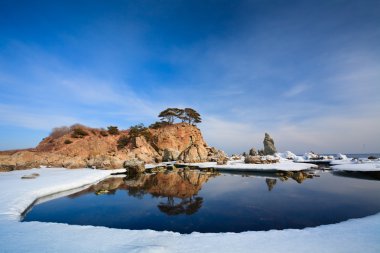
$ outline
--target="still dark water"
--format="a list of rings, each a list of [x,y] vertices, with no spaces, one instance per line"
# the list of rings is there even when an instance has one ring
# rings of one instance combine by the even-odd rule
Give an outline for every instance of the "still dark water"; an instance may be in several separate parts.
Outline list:
[[[121,178],[110,178],[81,192],[37,205],[27,213],[23,221],[37,221],[100,226],[129,229],[151,229],[161,231],[165,230],[183,233],[200,232],[235,232],[293,228],[302,228],[334,223],[353,218],[363,217],[380,212],[380,181],[360,174],[348,173],[316,172],[319,176],[312,176],[300,173],[294,175],[262,174],[221,174],[217,175],[202,173],[195,171],[149,174],[133,179]]]

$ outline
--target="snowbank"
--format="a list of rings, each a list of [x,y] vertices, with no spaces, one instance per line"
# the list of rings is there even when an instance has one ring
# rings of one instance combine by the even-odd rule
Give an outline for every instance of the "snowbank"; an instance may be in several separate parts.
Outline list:
[[[346,155],[339,153],[338,153],[335,158],[337,160],[350,160]]]
[[[351,171],[370,172],[380,172],[380,162],[371,162],[373,163],[367,162],[369,163],[350,163],[332,166],[333,171],[334,170],[345,171]]]
[[[277,153],[274,155],[283,159],[294,160],[298,158],[299,157],[290,151],[286,151],[283,153]]]
[[[58,169],[38,169],[34,170],[0,173],[0,183],[2,190],[0,197],[0,252],[125,252],[268,252],[380,252],[380,214],[360,219],[355,219],[333,225],[328,225],[300,230],[292,229],[280,231],[276,230],[257,232],[205,234],[197,233],[186,235],[170,232],[158,232],[149,230],[137,231],[88,226],[35,222],[18,222],[19,217],[24,208],[28,207],[36,198],[46,195],[96,182],[108,176],[112,171],[104,171],[85,169],[72,170]],[[24,174],[38,173],[41,175],[35,179],[20,179]]]

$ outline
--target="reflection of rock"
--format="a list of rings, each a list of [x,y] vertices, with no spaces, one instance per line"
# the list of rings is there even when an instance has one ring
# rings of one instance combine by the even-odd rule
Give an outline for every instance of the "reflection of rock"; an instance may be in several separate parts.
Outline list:
[[[140,192],[149,193],[155,196],[175,197],[180,198],[187,198],[197,194],[201,188],[204,183],[208,181],[209,177],[213,175],[205,173],[201,173],[194,171],[179,171],[181,172],[166,173],[160,172],[156,174],[142,174],[138,176],[134,179],[125,181],[125,188],[133,192]]]
[[[268,191],[271,191],[276,183],[278,181],[275,179],[266,178],[266,183],[268,187]]]
[[[274,141],[267,132],[266,134],[265,132],[265,137],[263,142],[264,146],[264,154],[267,155],[274,155],[277,151],[274,145]]]
[[[302,183],[304,180],[313,178],[313,175],[306,172],[301,171],[295,172],[289,171],[285,171],[287,172],[280,172],[276,173],[278,177],[279,175],[281,181],[285,181],[289,178],[291,178],[293,179],[299,183]]]
[[[98,195],[99,194],[113,194],[117,189],[122,188],[122,187],[124,183],[124,179],[121,177],[110,177],[96,184],[95,184],[84,190],[70,195],[69,197],[71,198],[75,198],[87,193],[91,193],[93,192]]]
[[[183,214],[190,215],[196,213],[201,207],[203,202],[203,198],[199,197],[182,199],[177,205],[172,197],[168,197],[167,202],[165,203],[160,203],[158,206],[161,212],[165,213],[169,215],[176,215]]]

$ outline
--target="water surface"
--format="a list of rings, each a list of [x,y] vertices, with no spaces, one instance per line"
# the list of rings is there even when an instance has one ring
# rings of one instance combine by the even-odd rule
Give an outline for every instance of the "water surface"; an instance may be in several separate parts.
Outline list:
[[[236,232],[309,227],[340,222],[352,218],[360,218],[380,212],[380,182],[369,177],[346,173],[317,172],[318,176],[311,176],[300,172],[294,175],[278,174],[229,174],[225,173],[217,175],[195,171],[184,171],[167,173],[146,174],[134,179],[118,177],[108,179],[81,192],[34,206],[27,214],[23,221],[38,221],[101,226],[129,229],[151,229],[161,231],[165,230],[183,233],[200,232]]]

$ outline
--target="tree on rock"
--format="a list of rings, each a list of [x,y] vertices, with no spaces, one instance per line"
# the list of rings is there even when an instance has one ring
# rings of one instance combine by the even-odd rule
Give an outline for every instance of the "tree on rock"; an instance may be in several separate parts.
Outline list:
[[[199,123],[201,122],[201,118],[199,113],[193,109],[191,108],[180,109],[178,108],[168,108],[161,112],[160,112],[159,116],[163,122],[168,122],[166,123],[173,124],[175,120],[175,119],[179,119],[190,124],[194,124]]]
[[[190,124],[202,123],[201,122],[201,117],[199,113],[195,110],[191,108],[185,108],[184,110],[184,114],[183,119],[189,123]]]
[[[183,112],[183,110],[182,109],[174,108],[167,108],[158,115],[161,119],[162,121],[166,121],[171,124],[174,123],[175,118],[180,118]]]

